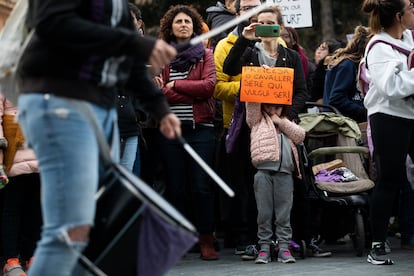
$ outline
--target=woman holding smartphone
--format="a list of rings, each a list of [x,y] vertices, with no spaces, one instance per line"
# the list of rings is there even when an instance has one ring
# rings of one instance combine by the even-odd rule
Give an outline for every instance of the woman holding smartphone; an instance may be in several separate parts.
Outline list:
[[[242,35],[235,43],[224,63],[223,69],[226,74],[231,75],[236,75],[242,73],[242,66],[248,65],[261,66],[265,65],[271,67],[287,67],[294,68],[294,80],[292,105],[288,113],[288,119],[298,121],[298,114],[304,111],[305,102],[309,97],[307,91],[306,82],[300,57],[295,51],[282,46],[278,35],[280,27],[279,23],[280,7],[274,7],[263,10],[259,13],[260,19],[257,23],[253,23],[243,29]],[[256,40],[255,44],[250,42]]]
[[[261,66],[266,68],[273,67],[288,67],[294,69],[294,80],[292,89],[293,93],[292,106],[286,108],[284,113],[288,120],[298,120],[298,114],[304,109],[305,103],[308,97],[304,75],[301,60],[298,54],[293,50],[286,48],[279,44],[278,29],[279,31],[278,19],[281,15],[278,7],[263,10],[258,13],[258,22],[251,24],[243,29],[242,36],[240,36],[234,45],[224,63],[223,72],[229,75],[236,75],[242,73],[242,66]],[[285,263],[291,263],[295,261],[288,248],[289,243],[292,238],[292,231],[290,223],[290,213],[293,201],[293,183],[292,166],[285,171],[289,171],[286,177],[291,179],[282,183],[278,183],[274,182],[272,185],[283,191],[283,196],[274,194],[273,197],[273,203],[275,197],[282,198],[283,203],[280,202],[271,210],[264,211],[260,206],[264,206],[263,191],[268,185],[261,181],[264,179],[255,174],[254,184],[256,203],[258,210],[258,242],[260,246],[260,251],[256,259],[256,263],[267,263],[270,261],[272,240],[272,225],[271,225],[273,213],[277,215],[276,237],[279,250],[278,257],[278,261]],[[265,170],[269,173],[280,172],[276,163],[282,162],[279,154]],[[253,129],[252,127],[251,146],[257,137],[253,135]],[[277,142],[272,146],[278,147]],[[248,114],[252,110],[246,109]],[[254,164],[259,169],[263,169],[261,167]],[[257,42],[253,43],[250,42],[257,40]],[[281,152],[281,149],[276,150]]]

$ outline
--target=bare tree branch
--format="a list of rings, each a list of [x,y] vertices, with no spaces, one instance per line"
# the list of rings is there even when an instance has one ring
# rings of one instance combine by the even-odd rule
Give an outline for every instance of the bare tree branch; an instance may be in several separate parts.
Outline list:
[[[320,0],[320,4],[321,8],[320,12],[320,16],[323,40],[335,38],[335,33],[334,29],[333,16],[332,4],[332,0]]]
[[[135,4],[140,6],[150,4],[152,4],[153,0],[134,0]]]

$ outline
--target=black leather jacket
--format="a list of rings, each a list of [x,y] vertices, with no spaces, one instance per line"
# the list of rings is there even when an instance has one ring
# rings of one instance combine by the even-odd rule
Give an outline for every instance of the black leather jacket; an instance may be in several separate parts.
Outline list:
[[[35,33],[24,53],[20,62],[18,72],[21,79],[20,83],[21,93],[49,93],[58,96],[88,101],[106,108],[116,106],[116,93],[118,88],[128,91],[141,99],[147,109],[157,120],[169,112],[169,107],[161,91],[154,86],[145,66],[155,44],[155,38],[139,36],[133,24],[127,0],[114,1],[108,0],[84,0],[80,1],[66,0],[30,0],[28,19],[27,23],[29,28],[35,28]]]
[[[310,98],[308,93],[300,56],[296,51],[286,48],[279,44],[278,49],[278,57],[275,67],[288,67],[294,69],[294,81],[292,105],[289,110],[288,115],[289,119],[299,122],[298,114],[305,112],[305,102]],[[251,41],[241,36],[238,39],[232,48],[224,63],[223,69],[224,73],[234,76],[240,74],[242,71],[242,66],[261,66],[259,62],[257,49]]]

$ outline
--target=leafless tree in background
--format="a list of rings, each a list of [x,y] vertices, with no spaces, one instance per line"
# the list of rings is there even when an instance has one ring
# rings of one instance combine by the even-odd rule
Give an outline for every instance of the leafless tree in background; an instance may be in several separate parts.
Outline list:
[[[134,0],[134,3],[140,6],[143,5],[147,5],[152,4],[153,0]]]
[[[321,6],[320,12],[320,16],[321,28],[322,36],[323,40],[335,38],[335,34],[334,27],[333,17],[332,0],[320,0],[320,8]]]

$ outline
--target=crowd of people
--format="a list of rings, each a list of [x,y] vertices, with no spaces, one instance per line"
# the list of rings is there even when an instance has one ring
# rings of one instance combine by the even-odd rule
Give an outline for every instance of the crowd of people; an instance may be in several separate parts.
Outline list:
[[[112,148],[113,159],[142,178],[194,224],[199,234],[199,241],[195,249],[203,260],[220,259],[218,241],[222,238],[224,247],[233,248],[240,258],[262,264],[275,260],[284,263],[295,263],[290,244],[296,239],[303,239],[311,257],[329,257],[332,253],[322,249],[317,242],[318,226],[307,217],[315,211],[299,191],[302,181],[297,146],[305,141],[305,131],[299,124],[299,114],[308,111],[305,102],[310,101],[336,108],[341,114],[359,122],[368,122],[369,142],[375,168],[375,184],[370,201],[370,228],[372,243],[367,260],[373,264],[391,265],[393,261],[388,257],[387,236],[389,219],[394,213],[399,215],[402,247],[414,249],[413,187],[414,133],[414,77],[406,56],[392,45],[407,49],[414,48],[414,3],[408,0],[364,0],[362,10],[370,15],[369,26],[356,26],[350,40],[329,39],[318,43],[313,59],[308,58],[295,29],[284,25],[280,6],[268,7],[244,21],[206,41],[193,45],[189,43],[192,39],[261,5],[262,0],[226,0],[208,8],[206,20],[190,5],[172,5],[160,20],[158,39],[145,34],[144,14],[134,5],[124,0],[116,13],[114,7],[94,5],[90,0],[76,2],[64,1],[32,0],[27,23],[35,32],[23,55],[18,70],[21,94],[16,106],[1,95],[0,164],[0,256],[4,258],[3,272],[5,276],[41,275],[82,275],[84,269],[78,263],[78,253],[87,246],[95,214],[95,195],[101,175],[98,144],[88,122],[76,106],[81,105],[93,111]],[[293,69],[292,94],[291,103],[243,102],[240,98],[243,66],[254,66],[266,69],[277,67]],[[229,198],[185,151],[177,140],[178,135],[183,137],[205,162],[215,170],[235,192],[235,198]],[[279,25],[281,36],[257,37],[254,30],[261,25]],[[303,210],[302,216],[291,218],[291,212]],[[301,201],[301,207],[295,209],[295,201]],[[298,218],[302,229],[296,228]],[[389,142],[398,139],[390,148]],[[320,107],[316,112],[327,111]]]

